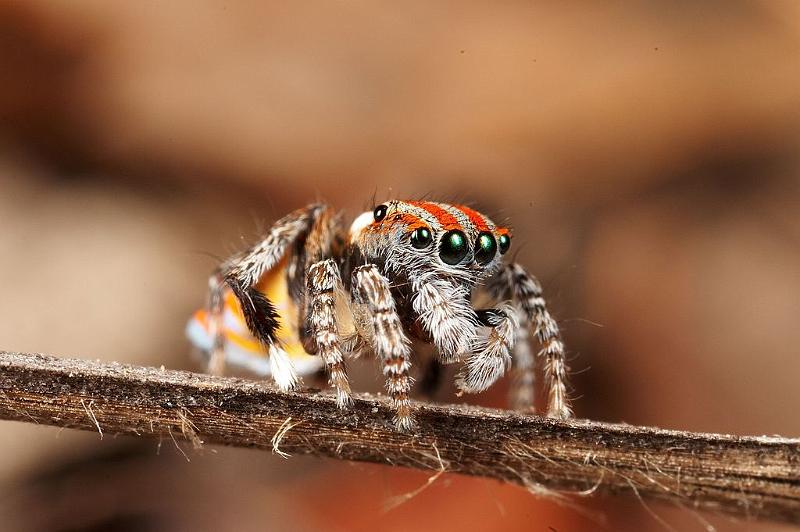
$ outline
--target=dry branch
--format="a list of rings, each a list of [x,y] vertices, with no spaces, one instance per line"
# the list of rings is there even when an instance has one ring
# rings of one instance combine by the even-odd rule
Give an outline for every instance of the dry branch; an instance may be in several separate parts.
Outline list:
[[[643,498],[666,500],[694,508],[713,509],[751,518],[800,523],[800,440],[771,437],[746,437],[682,432],[578,420],[563,422],[510,412],[463,406],[418,404],[418,428],[414,434],[397,433],[391,421],[393,412],[386,398],[358,394],[351,410],[339,411],[331,394],[318,392],[282,393],[261,382],[167,370],[0,351],[0,418],[96,431],[102,434],[130,434],[153,437],[182,436],[196,446],[203,442],[270,449],[278,453],[307,454],[487,477],[519,484],[538,492],[554,490],[635,494]]]

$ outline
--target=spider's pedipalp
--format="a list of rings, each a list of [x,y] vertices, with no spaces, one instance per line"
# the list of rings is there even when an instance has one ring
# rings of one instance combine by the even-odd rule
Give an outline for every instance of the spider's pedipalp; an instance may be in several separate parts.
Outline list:
[[[307,278],[308,295],[310,299],[308,322],[312,341],[316,344],[316,352],[324,361],[328,374],[330,384],[335,389],[339,406],[344,407],[350,403],[350,388],[340,344],[339,329],[336,319],[336,291],[341,289],[342,285],[339,271],[335,263],[331,258],[312,264],[308,271]]]
[[[389,282],[374,265],[365,265],[355,269],[353,273],[353,295],[356,302],[365,305],[371,318],[373,329],[373,347],[383,366],[383,373],[386,378],[386,388],[392,400],[396,411],[395,424],[400,430],[410,430],[414,424],[409,397],[409,393],[414,380],[409,376],[410,362],[410,343],[405,333],[390,289]]]
[[[500,378],[510,366],[512,360],[511,353],[519,324],[517,320],[516,311],[511,304],[505,304],[500,308],[491,310],[491,317],[492,325],[487,337],[475,337],[472,353],[467,357],[465,366],[457,377],[457,385],[461,391],[468,393],[477,393],[485,390]]]
[[[413,309],[418,316],[424,329],[431,337],[439,353],[441,362],[446,364],[456,362],[465,354],[470,351],[472,339],[477,325],[477,317],[469,302],[469,292],[467,287],[453,283],[445,279],[430,277],[418,277],[414,281]]]

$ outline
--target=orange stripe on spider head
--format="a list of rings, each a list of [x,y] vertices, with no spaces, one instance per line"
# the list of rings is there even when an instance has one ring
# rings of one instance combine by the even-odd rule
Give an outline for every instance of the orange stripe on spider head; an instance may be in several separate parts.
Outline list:
[[[404,213],[399,217],[399,222],[404,224],[409,228],[407,229],[413,230],[422,227],[427,227],[427,225],[422,219],[415,215],[410,213]],[[398,219],[395,215],[396,221]]]
[[[417,216],[411,213],[403,212],[394,212],[386,217],[378,226],[378,231],[382,233],[387,233],[393,230],[396,224],[405,225],[410,231],[422,227],[427,227],[427,224]]]
[[[462,205],[455,205],[455,207],[466,215],[469,219],[472,224],[476,227],[479,232],[489,231],[490,230],[485,218],[478,212],[466,206]]]
[[[456,217],[446,210],[434,203],[428,202],[409,202],[409,204],[423,209],[435,217],[437,221],[445,231],[454,229],[463,230],[463,228],[459,223]]]
[[[510,229],[503,227],[499,227],[496,229],[498,236],[506,235],[510,237],[512,236],[511,233]]]

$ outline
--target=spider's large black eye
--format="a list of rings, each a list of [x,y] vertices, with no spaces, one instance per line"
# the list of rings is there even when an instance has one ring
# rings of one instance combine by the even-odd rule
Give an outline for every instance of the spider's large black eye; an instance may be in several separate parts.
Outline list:
[[[479,234],[476,242],[474,255],[477,263],[484,265],[492,261],[496,255],[497,247],[497,243],[493,235],[488,232],[483,232]]]
[[[505,254],[508,250],[510,246],[511,240],[509,235],[504,234],[499,236],[498,242],[500,251],[501,254]]]
[[[440,257],[445,264],[455,265],[462,261],[469,251],[466,236],[462,231],[456,230],[450,230],[442,238],[439,251]]]
[[[373,212],[374,220],[377,222],[379,222],[385,218],[388,210],[388,207],[385,205],[380,205],[375,208]]]
[[[411,243],[413,247],[417,249],[421,249],[427,247],[432,241],[432,234],[430,230],[426,227],[420,227],[413,232],[411,236]]]

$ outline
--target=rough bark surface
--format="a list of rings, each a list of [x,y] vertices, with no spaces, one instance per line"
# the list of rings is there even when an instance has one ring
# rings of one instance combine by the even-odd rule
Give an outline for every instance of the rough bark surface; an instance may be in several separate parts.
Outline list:
[[[312,391],[282,393],[261,382],[159,369],[0,351],[0,418],[117,434],[182,437],[197,446],[207,443],[266,448],[278,453],[307,454],[487,477],[521,485],[537,493],[561,496],[555,492],[612,493],[669,501],[693,508],[717,510],[753,519],[767,519],[800,523],[800,439],[702,434],[579,420],[557,421],[519,413],[466,406],[417,403],[417,429],[413,433],[397,433],[392,424],[393,411],[386,397],[356,395],[352,409],[338,410],[333,395]]]

